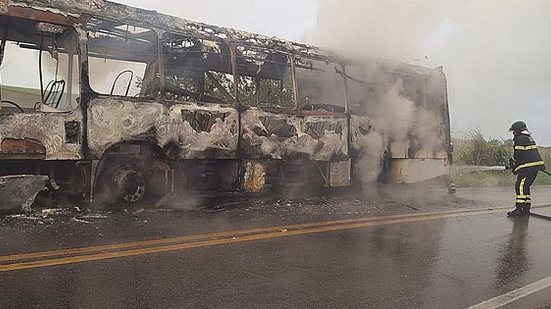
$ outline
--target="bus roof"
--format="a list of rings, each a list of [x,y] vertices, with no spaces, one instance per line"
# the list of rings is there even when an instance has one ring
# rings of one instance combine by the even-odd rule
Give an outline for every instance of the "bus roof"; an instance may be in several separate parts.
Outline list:
[[[142,27],[152,28],[157,30],[174,32],[193,37],[210,39],[216,41],[223,40],[240,44],[276,50],[309,58],[344,63],[352,63],[356,61],[350,61],[331,52],[309,44],[291,41],[275,37],[271,37],[260,34],[198,22],[149,10],[142,9],[114,2],[101,0],[0,0],[0,13],[9,13],[11,8],[31,8],[35,10],[50,12],[72,20],[78,20],[93,17],[99,18],[109,21],[112,27],[129,24]],[[432,76],[443,73],[440,68],[435,69],[380,59],[375,61],[394,70],[411,74],[426,76]]]
[[[152,28],[167,31],[175,31],[192,37],[205,38],[216,40],[227,40],[246,45],[250,45],[293,53],[300,55],[324,59],[335,57],[330,53],[309,44],[294,42],[282,39],[230,28],[217,26],[185,19],[157,12],[153,10],[147,10],[109,1],[97,0],[0,0],[0,6],[7,7],[28,7],[36,10],[47,11],[65,16],[79,19],[88,16],[102,18],[121,25],[128,23],[133,25]]]

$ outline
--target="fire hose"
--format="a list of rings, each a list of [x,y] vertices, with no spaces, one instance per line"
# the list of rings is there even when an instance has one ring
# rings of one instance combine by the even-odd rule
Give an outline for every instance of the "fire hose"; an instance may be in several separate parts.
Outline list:
[[[550,176],[551,176],[551,172],[549,172],[546,170],[540,170],[537,172],[541,172]],[[510,169],[509,166],[504,166],[505,171],[506,170]]]
[[[512,169],[512,166],[508,165],[506,165],[502,167],[505,171],[506,170]],[[551,172],[550,172],[546,170],[539,170],[539,172],[543,172],[543,173],[548,175],[551,176]]]
[[[509,165],[504,165],[506,166],[463,166],[464,171],[467,172],[471,172],[490,171],[500,171],[511,170],[513,166]],[[546,170],[539,170],[539,172],[542,172],[550,176],[551,176],[551,172],[550,172]]]

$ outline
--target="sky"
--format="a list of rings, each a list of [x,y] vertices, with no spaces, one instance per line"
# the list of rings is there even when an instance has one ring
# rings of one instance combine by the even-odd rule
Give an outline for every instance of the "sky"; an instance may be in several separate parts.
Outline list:
[[[545,0],[466,0],[462,1],[444,0],[346,0],[283,0],[275,1],[253,0],[235,0],[231,1],[213,0],[194,1],[146,0],[122,0],[127,4],[155,10],[190,19],[301,41],[306,41],[332,49],[341,49],[345,52],[358,53],[370,56],[394,59],[431,67],[443,66],[448,79],[449,100],[453,135],[459,137],[472,130],[479,128],[486,137],[509,138],[508,128],[512,122],[520,119],[525,120],[538,143],[551,146],[551,60],[549,56],[551,49],[551,1]]]
[[[152,9],[167,14],[207,23],[240,29],[272,36],[276,36],[292,40],[301,40],[306,32],[314,30],[316,26],[316,17],[318,5],[318,0],[279,0],[275,1],[253,0],[203,0],[199,1],[181,0],[176,1],[170,0],[115,0],[121,3],[147,9]]]
[[[480,129],[485,136],[497,138],[511,138],[507,130],[511,123],[517,120],[525,120],[538,143],[544,145],[551,145],[551,110],[549,103],[551,96],[551,17],[551,0],[465,0],[461,1],[445,0],[280,0],[276,1],[254,0],[179,0],[118,0],[123,3],[189,19],[299,41],[304,41],[350,54],[393,59],[430,67],[443,66],[447,77],[452,130],[453,136],[460,137],[473,129]],[[15,63],[7,59],[5,66]]]

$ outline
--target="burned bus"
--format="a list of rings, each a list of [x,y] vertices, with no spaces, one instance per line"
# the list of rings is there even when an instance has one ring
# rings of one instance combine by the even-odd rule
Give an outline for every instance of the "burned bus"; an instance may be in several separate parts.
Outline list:
[[[161,196],[169,192],[190,189],[208,192],[261,192],[277,187],[298,187],[308,185],[323,187],[346,187],[358,182],[412,183],[447,177],[450,163],[450,131],[445,76],[440,68],[432,69],[380,60],[350,60],[310,45],[196,22],[103,0],[84,1],[66,0],[1,0],[0,5],[0,75],[1,79],[0,138],[0,171],[3,194],[15,195],[8,188],[26,189],[44,186],[90,200],[100,196],[129,203],[138,202],[148,196]]]

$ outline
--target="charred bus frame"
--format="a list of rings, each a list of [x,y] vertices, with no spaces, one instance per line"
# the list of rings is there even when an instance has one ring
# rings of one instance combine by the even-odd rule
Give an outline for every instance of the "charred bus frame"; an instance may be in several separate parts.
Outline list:
[[[0,121],[0,171],[3,175],[26,174],[49,175],[52,185],[91,199],[100,191],[102,196],[136,202],[149,193],[162,194],[192,185],[199,190],[260,192],[272,186],[298,186],[309,182],[322,186],[349,186],[353,177],[355,162],[367,146],[362,140],[374,130],[372,120],[362,106],[370,102],[351,102],[351,83],[366,84],[348,71],[365,65],[346,60],[314,46],[201,23],[101,0],[10,1],[0,0],[1,60],[6,52],[6,42],[12,42],[23,48],[39,51],[40,98],[30,109],[6,99]],[[430,149],[428,156],[412,152],[410,146],[387,144],[389,167],[384,171],[392,182],[413,182],[448,176],[450,159],[449,121],[445,77],[441,69],[430,69],[381,61],[373,61],[389,76],[396,75],[418,79],[423,87],[436,80],[438,96],[423,90],[418,103],[438,112],[438,149]],[[43,58],[49,54],[56,57],[61,53],[67,57],[66,79],[57,79],[59,58],[56,58],[56,78],[47,84],[43,79]],[[104,81],[106,75],[114,80],[103,92],[93,88],[92,83]],[[136,79],[134,70],[124,66],[139,62],[143,75]],[[432,165],[434,172],[419,173],[419,167]],[[59,110],[64,101],[68,106],[77,104],[73,110]],[[114,62],[101,69],[98,60]],[[119,80],[128,76],[128,82],[121,86]]]

